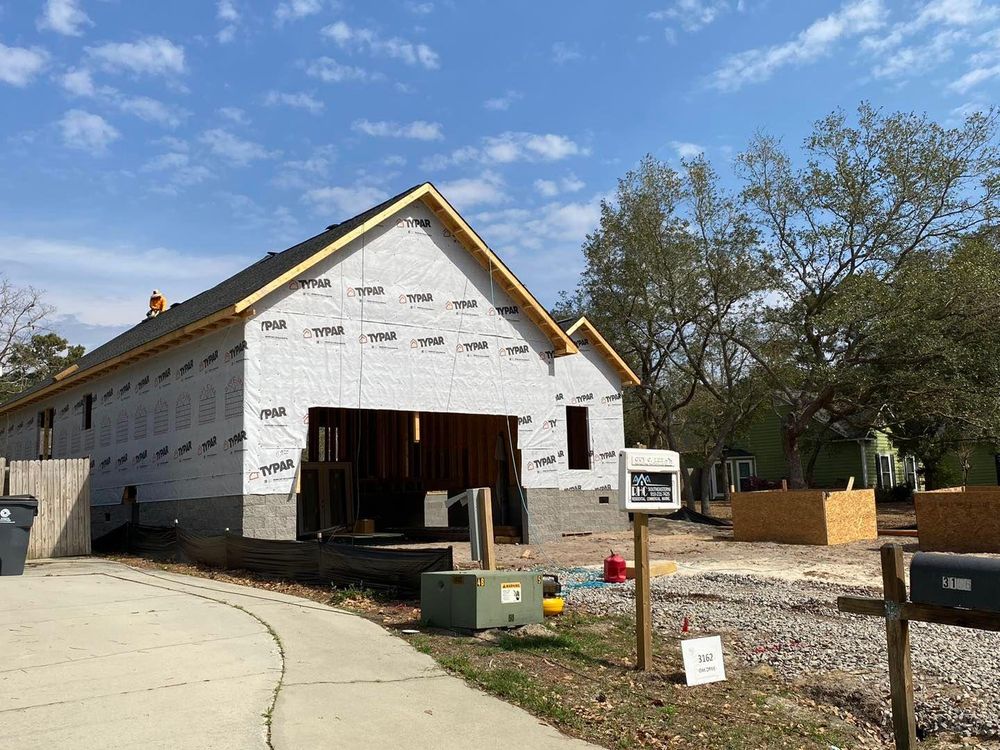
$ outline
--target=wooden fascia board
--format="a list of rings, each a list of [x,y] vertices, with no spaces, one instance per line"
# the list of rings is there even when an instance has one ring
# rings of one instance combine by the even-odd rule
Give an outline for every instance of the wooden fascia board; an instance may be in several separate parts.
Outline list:
[[[159,353],[225,324],[229,320],[235,321],[241,318],[233,307],[227,307],[200,320],[168,333],[122,354],[83,370],[77,370],[41,389],[16,400],[0,406],[0,415],[46,398],[119,368],[144,357]]]
[[[596,347],[612,364],[622,377],[623,385],[630,386],[640,385],[641,380],[627,363],[615,350],[584,315],[568,329],[567,335],[571,336],[581,328],[585,328],[594,341]]]
[[[554,346],[555,356],[562,356],[579,353],[577,347],[548,312],[497,256],[462,217],[432,185],[428,184],[428,191],[421,197],[436,216],[452,225],[450,229],[456,237],[471,254],[478,259],[484,269],[496,275],[502,287],[507,294],[520,303],[532,321],[547,334]]]

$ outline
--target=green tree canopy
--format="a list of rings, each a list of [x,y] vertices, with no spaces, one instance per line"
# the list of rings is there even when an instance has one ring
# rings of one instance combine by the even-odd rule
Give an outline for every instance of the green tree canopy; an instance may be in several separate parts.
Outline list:
[[[55,333],[34,334],[25,340],[14,343],[10,348],[0,380],[0,400],[6,400],[26,389],[55,375],[68,367],[83,355],[85,348],[80,345],[70,345],[66,339]]]

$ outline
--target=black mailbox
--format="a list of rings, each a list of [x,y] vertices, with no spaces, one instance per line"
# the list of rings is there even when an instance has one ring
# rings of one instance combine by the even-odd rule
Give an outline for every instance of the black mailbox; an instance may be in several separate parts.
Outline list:
[[[957,554],[917,553],[912,559],[910,569],[911,600],[916,603],[1000,612],[1000,558],[988,558]]]

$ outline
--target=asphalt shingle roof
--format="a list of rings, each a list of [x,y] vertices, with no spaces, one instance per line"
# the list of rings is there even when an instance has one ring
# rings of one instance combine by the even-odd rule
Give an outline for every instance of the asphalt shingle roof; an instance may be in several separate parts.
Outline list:
[[[146,319],[77,360],[78,372],[82,372],[183,328],[237,303],[304,261],[322,249],[422,186],[417,185],[339,224],[333,225],[323,232],[281,252],[268,255],[211,288],[172,307],[155,317]],[[7,400],[1,406],[43,389],[56,381],[51,377]]]

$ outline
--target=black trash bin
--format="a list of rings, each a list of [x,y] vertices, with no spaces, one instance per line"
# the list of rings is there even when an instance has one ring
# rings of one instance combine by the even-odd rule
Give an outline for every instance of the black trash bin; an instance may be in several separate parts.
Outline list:
[[[37,512],[38,501],[35,497],[28,495],[21,496],[0,496],[0,576],[22,575],[27,553],[31,527]]]

